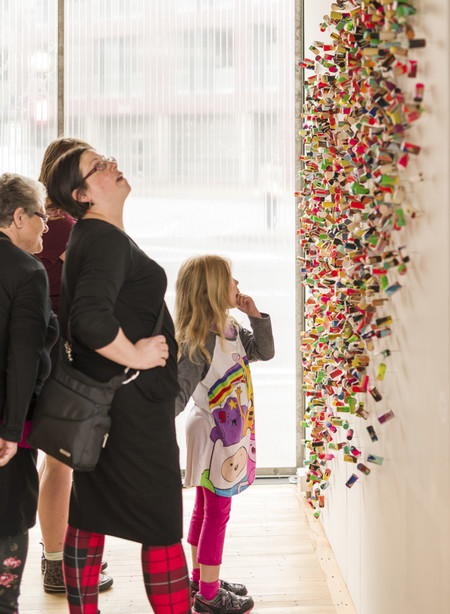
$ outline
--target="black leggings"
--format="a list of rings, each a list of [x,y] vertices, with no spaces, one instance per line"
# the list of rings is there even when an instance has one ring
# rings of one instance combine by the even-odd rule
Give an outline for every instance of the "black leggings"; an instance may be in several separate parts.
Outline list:
[[[0,614],[18,614],[18,599],[20,592],[20,586],[27,555],[28,547],[28,532],[14,536],[0,538]]]

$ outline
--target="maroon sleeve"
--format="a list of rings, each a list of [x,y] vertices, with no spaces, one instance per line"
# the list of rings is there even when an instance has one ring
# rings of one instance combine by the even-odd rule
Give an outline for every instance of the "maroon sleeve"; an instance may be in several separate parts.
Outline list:
[[[57,314],[59,309],[59,299],[63,261],[59,258],[66,250],[66,246],[72,229],[75,223],[75,219],[63,212],[52,213],[48,221],[48,232],[43,235],[43,251],[36,255],[41,261],[45,268],[48,276],[51,302],[53,311]]]
[[[38,256],[40,260],[48,260],[54,263],[66,250],[66,246],[72,229],[75,222],[75,220],[65,213],[62,212],[50,217],[48,221],[48,232],[44,234],[43,241],[43,251]]]

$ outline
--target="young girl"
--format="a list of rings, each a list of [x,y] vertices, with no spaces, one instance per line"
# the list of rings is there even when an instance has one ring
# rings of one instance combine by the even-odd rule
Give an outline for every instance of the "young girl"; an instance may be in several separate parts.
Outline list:
[[[186,425],[187,451],[186,486],[196,486],[196,499],[187,541],[191,545],[193,566],[191,585],[194,601],[194,613],[243,614],[252,610],[254,603],[245,586],[219,580],[226,526],[230,515],[231,497],[243,491],[253,482],[255,475],[255,436],[253,390],[248,361],[269,360],[275,355],[270,317],[259,312],[252,298],[239,293],[237,280],[233,279],[228,261],[216,254],[190,258],[180,269],[176,286],[176,334],[180,349],[179,372],[180,392],[177,401],[177,412],[182,411],[192,395],[194,403]],[[249,316],[253,333],[241,327],[228,314],[228,308],[236,308]]]

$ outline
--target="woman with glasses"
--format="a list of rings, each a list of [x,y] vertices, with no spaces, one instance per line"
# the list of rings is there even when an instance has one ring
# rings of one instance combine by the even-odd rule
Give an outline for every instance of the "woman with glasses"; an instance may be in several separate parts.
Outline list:
[[[51,364],[49,353],[58,335],[56,318],[52,312],[48,292],[48,283],[44,266],[32,255],[42,251],[43,234],[47,232],[47,216],[45,212],[45,188],[34,180],[14,174],[2,174],[0,179],[0,429],[0,610],[2,614],[17,613],[19,590],[28,547],[28,529],[35,524],[38,490],[38,477],[36,467],[37,451],[27,445],[26,438],[30,429],[34,402],[42,384],[49,373]]]
[[[39,470],[40,483],[39,488],[38,511],[39,521],[42,534],[43,552],[41,563],[44,590],[49,593],[65,592],[65,586],[62,567],[63,547],[67,523],[72,476],[71,468],[46,454]],[[69,214],[55,206],[48,198],[45,209],[48,215],[48,231],[44,237],[43,248],[38,257],[46,269],[49,281],[51,305],[54,312],[58,316],[62,269],[67,243],[75,221]],[[50,170],[55,160],[68,151],[79,146],[90,147],[85,141],[68,137],[61,137],[51,142],[44,153],[39,180],[46,187]],[[108,575],[100,574],[99,585],[100,592],[109,589],[113,583],[113,579]],[[102,563],[102,570],[108,564]]]
[[[73,356],[75,367],[99,380],[106,381],[127,367],[141,371],[136,379],[117,391],[111,409],[112,426],[108,440],[95,470],[87,473],[74,472],[69,515],[69,523],[64,549],[64,567],[70,614],[97,614],[97,595],[96,586],[106,534],[142,543],[142,566],[146,591],[155,614],[183,614],[190,611],[190,593],[186,562],[181,544],[182,528],[182,505],[179,454],[175,433],[174,409],[177,392],[177,348],[172,320],[164,303],[166,277],[163,269],[138,248],[125,232],[123,222],[123,208],[131,188],[113,158],[105,158],[87,147],[78,147],[64,154],[52,167],[48,181],[49,196],[53,203],[77,219],[68,243],[63,271],[62,298],[68,302]],[[161,334],[152,336],[161,311],[163,318]],[[61,322],[62,331],[66,330],[66,322]]]

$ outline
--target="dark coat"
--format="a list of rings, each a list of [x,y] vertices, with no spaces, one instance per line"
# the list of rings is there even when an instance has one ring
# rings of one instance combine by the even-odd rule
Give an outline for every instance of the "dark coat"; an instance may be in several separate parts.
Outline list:
[[[37,258],[16,247],[4,233],[0,232],[0,418],[3,422],[0,426],[0,437],[9,441],[20,442],[25,419],[29,417],[30,405],[35,389],[48,377],[51,367],[49,352],[57,337],[57,322],[51,308],[47,275],[44,268]]]
[[[21,442],[25,420],[32,419],[33,402],[41,384],[49,374],[51,365],[49,353],[58,335],[56,318],[51,310],[47,276],[44,268],[38,260],[13,244],[7,235],[0,233],[0,437],[8,441]],[[0,468],[0,537],[16,535],[25,531],[35,524],[38,489],[38,478],[36,468],[36,450],[19,447],[17,453],[5,466]]]

